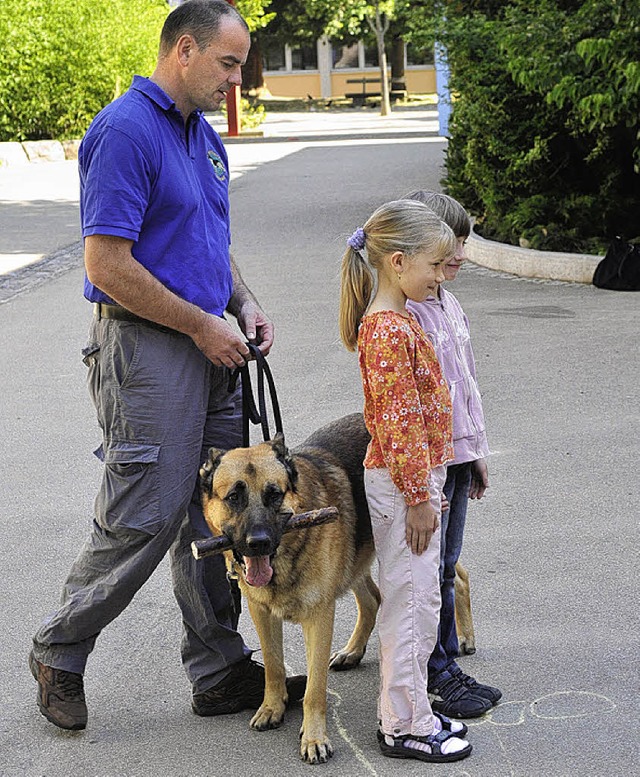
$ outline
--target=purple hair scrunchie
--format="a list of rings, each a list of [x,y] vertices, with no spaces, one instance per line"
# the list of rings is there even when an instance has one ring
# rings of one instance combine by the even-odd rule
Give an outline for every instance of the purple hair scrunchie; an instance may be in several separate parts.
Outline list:
[[[363,228],[357,228],[353,233],[347,242],[350,247],[354,250],[358,252],[362,251],[364,249],[365,245],[366,236]]]

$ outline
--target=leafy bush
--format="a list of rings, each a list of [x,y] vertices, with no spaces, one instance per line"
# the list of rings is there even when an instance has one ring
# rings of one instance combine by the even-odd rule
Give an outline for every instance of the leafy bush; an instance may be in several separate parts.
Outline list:
[[[264,121],[266,117],[266,110],[264,105],[257,104],[253,104],[247,99],[243,97],[240,101],[241,121],[241,129],[250,130],[258,128]],[[221,112],[227,119],[228,115],[226,102],[223,102],[221,106]]]
[[[92,0],[0,0],[0,40],[4,41],[0,54],[0,140],[23,141],[49,138],[68,139],[82,136],[94,115],[112,100],[128,88],[134,74],[149,75],[155,66],[160,30],[170,9],[165,0],[109,0],[103,3]]]
[[[623,0],[512,0],[508,2],[444,0],[438,3],[421,2],[422,18],[413,6],[413,36],[435,34],[446,46],[451,71],[450,84],[454,98],[446,165],[445,188],[477,216],[480,230],[485,237],[541,249],[600,252],[616,234],[630,240],[640,235],[640,68],[637,45],[640,23],[637,4]]]

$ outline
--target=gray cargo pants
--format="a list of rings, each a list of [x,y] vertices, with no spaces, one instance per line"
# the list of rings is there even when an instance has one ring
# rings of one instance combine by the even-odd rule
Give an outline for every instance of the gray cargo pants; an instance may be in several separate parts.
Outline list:
[[[185,335],[136,323],[105,319],[92,322],[88,347],[82,353],[89,369],[88,384],[103,434],[103,444],[96,453],[104,462],[103,480],[95,503],[95,515],[90,534],[65,581],[59,610],[48,616],[34,637],[34,656],[45,665],[82,674],[99,632],[123,611],[170,549],[173,589],[183,617],[182,661],[196,694],[216,685],[228,673],[229,667],[251,653],[235,629],[237,620],[221,556],[196,561],[191,552],[191,540],[209,535],[202,513],[197,484],[198,470],[210,447],[231,448],[243,444],[239,391],[230,396],[227,391],[228,369],[214,367]]]

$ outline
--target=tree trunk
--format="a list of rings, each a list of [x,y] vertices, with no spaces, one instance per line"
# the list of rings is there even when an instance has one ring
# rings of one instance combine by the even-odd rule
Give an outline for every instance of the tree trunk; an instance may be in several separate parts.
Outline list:
[[[242,93],[245,95],[251,91],[258,93],[264,86],[264,81],[262,63],[262,57],[260,43],[256,37],[252,36],[250,48],[246,64],[242,67],[242,76],[243,80],[242,87]]]
[[[385,34],[389,25],[387,18],[383,19],[377,3],[376,8],[375,25],[371,24],[374,28],[376,35],[380,70],[381,90],[381,97],[380,116],[388,116],[391,112],[387,63],[385,47]]]
[[[391,66],[391,91],[406,91],[405,74],[405,45],[404,40],[399,36],[395,36],[392,41]]]

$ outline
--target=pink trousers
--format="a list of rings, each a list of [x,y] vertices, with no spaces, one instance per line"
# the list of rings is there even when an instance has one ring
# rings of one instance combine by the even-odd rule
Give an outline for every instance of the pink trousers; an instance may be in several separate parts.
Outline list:
[[[382,601],[378,616],[380,671],[380,692],[378,704],[378,715],[383,733],[395,736],[409,734],[424,736],[433,733],[434,719],[427,692],[427,663],[436,643],[440,608],[439,566],[440,562],[440,528],[433,536],[426,550],[419,556],[412,553],[406,542],[405,529],[407,506],[401,493],[393,483],[387,469],[365,470],[365,485],[379,567],[379,585]],[[432,469],[430,481],[431,503],[440,516],[442,490],[446,477],[446,466],[440,466]]]

